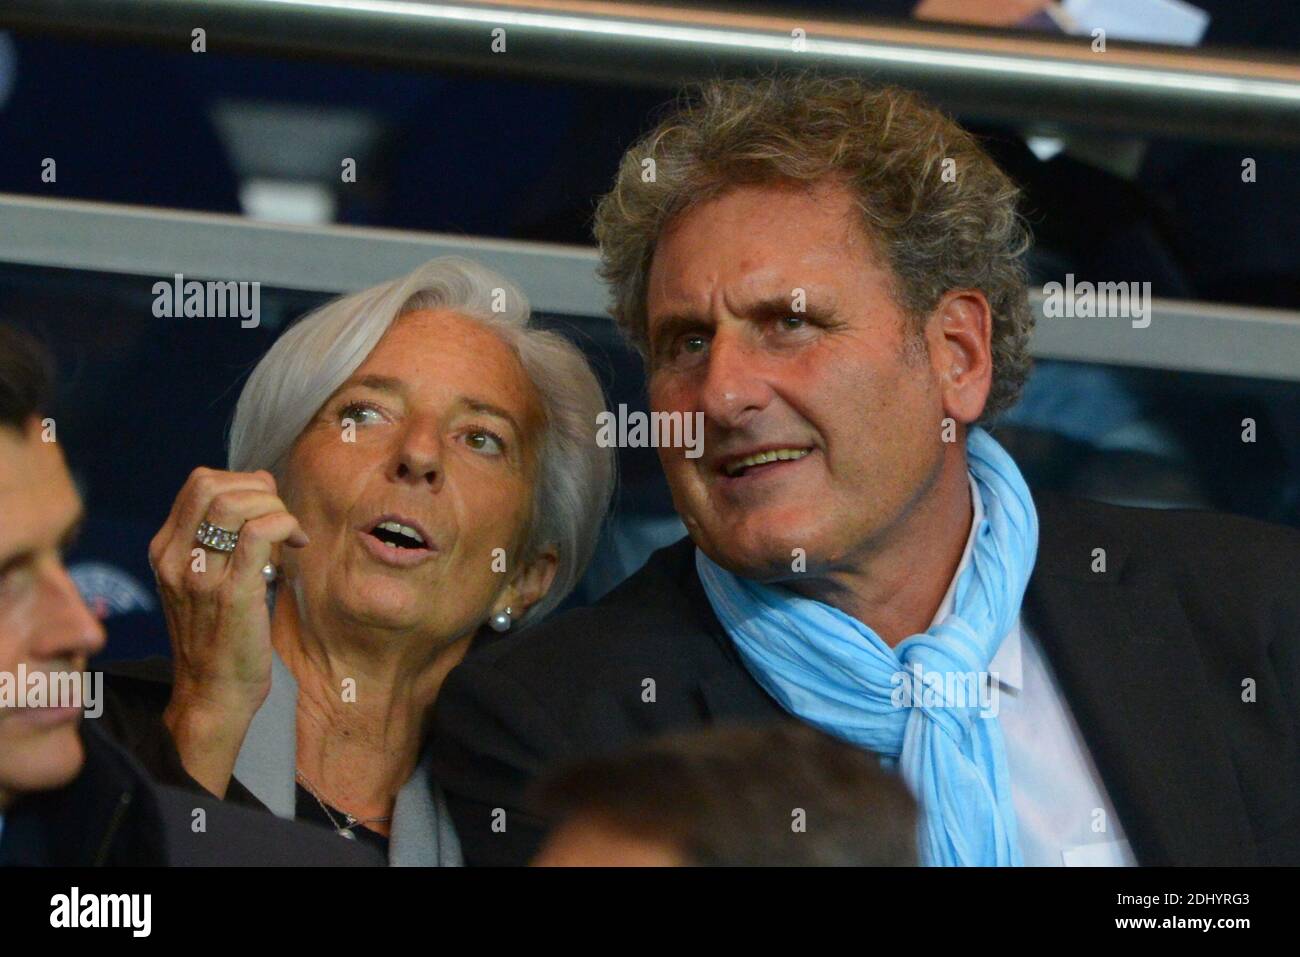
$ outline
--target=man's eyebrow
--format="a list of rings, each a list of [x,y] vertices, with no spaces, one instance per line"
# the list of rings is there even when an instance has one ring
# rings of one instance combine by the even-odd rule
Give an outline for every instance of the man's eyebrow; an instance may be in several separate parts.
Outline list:
[[[818,291],[804,289],[803,294],[803,310],[795,309],[795,295],[783,295],[779,294],[762,298],[747,305],[745,312],[764,316],[783,315],[789,314],[796,315],[809,311],[808,300],[816,298],[821,305],[827,297]]]
[[[826,290],[819,288],[807,288],[805,292],[804,309],[795,310],[795,298],[793,294],[778,293],[753,300],[743,305],[743,315],[751,318],[764,319],[778,318],[785,315],[812,315],[834,311],[834,297]],[[713,321],[684,313],[674,313],[648,323],[654,329],[651,338],[651,346],[657,345],[669,337],[673,338],[684,333],[712,329]],[[817,307],[808,303],[810,299],[817,300]]]
[[[28,561],[35,555],[35,550],[25,547],[21,550],[7,555],[0,554],[0,577],[2,577],[12,569],[22,565]]]

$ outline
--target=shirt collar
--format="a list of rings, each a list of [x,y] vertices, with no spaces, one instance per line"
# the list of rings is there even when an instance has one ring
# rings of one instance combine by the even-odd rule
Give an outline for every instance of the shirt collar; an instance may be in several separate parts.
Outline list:
[[[1018,616],[1010,631],[1003,639],[989,666],[989,673],[997,675],[999,684],[1010,690],[1020,691],[1022,684],[1021,629]],[[933,627],[954,610],[956,584],[972,559],[975,535],[984,517],[984,508],[974,477],[968,474],[968,480],[971,493],[973,513],[971,525],[963,553],[953,577],[929,627]]]

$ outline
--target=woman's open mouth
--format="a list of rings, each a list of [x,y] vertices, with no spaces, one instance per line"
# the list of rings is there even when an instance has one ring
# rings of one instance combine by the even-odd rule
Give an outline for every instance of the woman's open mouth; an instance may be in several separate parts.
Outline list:
[[[435,550],[423,531],[418,527],[395,518],[385,518],[366,531],[360,533],[364,546],[371,555],[382,563],[398,567],[410,567],[420,563],[434,554]]]

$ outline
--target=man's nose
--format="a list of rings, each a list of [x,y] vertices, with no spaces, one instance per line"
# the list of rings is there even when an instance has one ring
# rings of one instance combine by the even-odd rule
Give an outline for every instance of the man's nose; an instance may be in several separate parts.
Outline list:
[[[102,650],[106,642],[106,635],[102,623],[86,604],[70,574],[61,562],[44,573],[37,609],[38,620],[34,623],[37,636],[36,649],[38,655],[44,659],[90,657]]]
[[[418,485],[426,485],[436,490],[441,484],[443,475],[442,462],[442,440],[436,425],[413,420],[402,435],[397,453],[392,476],[396,481]]]
[[[745,340],[743,335],[727,331],[718,331],[710,343],[706,375],[699,398],[699,406],[709,420],[725,428],[743,427],[752,415],[762,410],[770,402],[772,393],[766,379],[766,371],[760,349],[756,345]]]

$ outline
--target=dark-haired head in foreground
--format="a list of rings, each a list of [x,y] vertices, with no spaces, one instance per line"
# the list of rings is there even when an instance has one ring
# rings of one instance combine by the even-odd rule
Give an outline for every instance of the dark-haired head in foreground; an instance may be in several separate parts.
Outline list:
[[[52,379],[51,363],[47,354],[37,342],[24,332],[12,326],[0,324],[0,426],[22,432],[30,419],[44,410],[48,402]]]
[[[878,757],[799,723],[783,722],[767,726],[740,725],[662,737],[620,752],[570,765],[539,781],[532,794],[532,806],[557,824],[534,862],[540,865],[712,865],[716,866],[811,865],[910,866],[916,864],[916,804],[900,778],[882,769]]]

